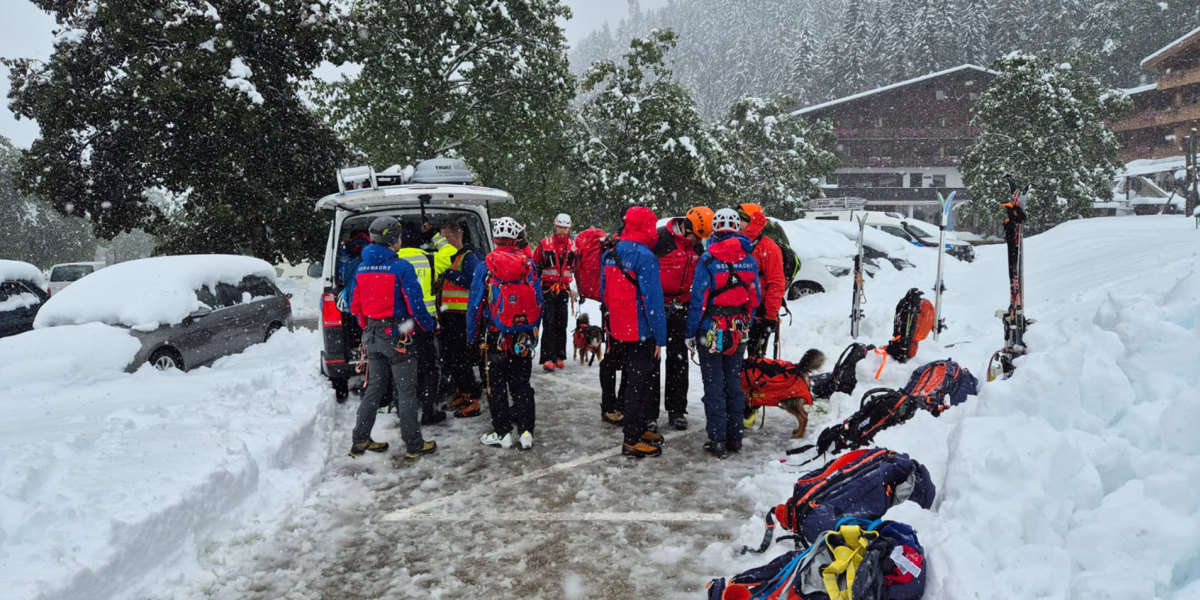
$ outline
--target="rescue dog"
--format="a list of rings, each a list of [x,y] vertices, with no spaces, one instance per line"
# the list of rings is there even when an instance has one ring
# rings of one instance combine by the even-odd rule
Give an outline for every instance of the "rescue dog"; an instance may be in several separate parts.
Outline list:
[[[576,326],[573,333],[574,356],[579,359],[580,364],[592,365],[597,358],[603,359],[602,345],[604,338],[604,331],[602,327],[590,325],[588,314],[581,314],[577,317]]]
[[[800,439],[804,437],[808,421],[808,415],[805,405],[805,398],[793,397],[781,400],[778,406],[797,419],[797,428],[792,432],[791,439]],[[808,349],[796,366],[807,384],[811,384],[810,375],[824,364],[825,355],[817,349]]]

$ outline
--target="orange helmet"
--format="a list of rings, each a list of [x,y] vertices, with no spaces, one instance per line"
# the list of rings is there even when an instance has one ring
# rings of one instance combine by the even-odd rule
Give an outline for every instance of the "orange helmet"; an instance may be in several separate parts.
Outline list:
[[[738,215],[744,220],[749,221],[754,214],[763,212],[762,208],[759,204],[753,203],[744,203],[738,205]]]
[[[688,210],[686,217],[690,223],[693,233],[698,237],[702,239],[707,239],[713,232],[713,218],[714,212],[709,208],[705,206],[697,206]]]

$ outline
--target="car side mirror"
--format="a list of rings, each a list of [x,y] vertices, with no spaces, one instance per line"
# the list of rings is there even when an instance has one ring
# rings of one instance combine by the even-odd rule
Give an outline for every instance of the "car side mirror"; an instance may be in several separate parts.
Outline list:
[[[207,307],[201,306],[195,310],[183,319],[184,324],[190,324],[196,320],[211,314],[212,310]]]
[[[322,263],[317,262],[313,262],[308,265],[307,273],[308,277],[314,278],[318,278],[322,277],[323,267]]]

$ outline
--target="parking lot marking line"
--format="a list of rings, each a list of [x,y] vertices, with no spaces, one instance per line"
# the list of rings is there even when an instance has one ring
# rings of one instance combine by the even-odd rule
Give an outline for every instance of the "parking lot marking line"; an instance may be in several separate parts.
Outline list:
[[[574,468],[618,455],[621,450],[620,446],[553,465],[548,467],[496,482],[488,482],[475,485],[465,491],[419,503],[412,506],[385,514],[382,519],[386,521],[403,520],[405,515],[423,513],[430,509],[447,504],[457,499],[483,495],[494,490],[512,486],[538,479],[547,475]],[[670,432],[663,437],[668,440],[687,435],[691,431]]]
[[[406,513],[399,511],[384,516],[383,521],[403,521],[460,522],[465,518],[475,521],[522,522],[556,522],[571,521],[594,522],[707,522],[726,520],[724,516],[718,513],[680,512],[682,513],[655,512],[651,513],[617,512],[550,513],[544,512],[503,512],[466,515],[459,513]]]

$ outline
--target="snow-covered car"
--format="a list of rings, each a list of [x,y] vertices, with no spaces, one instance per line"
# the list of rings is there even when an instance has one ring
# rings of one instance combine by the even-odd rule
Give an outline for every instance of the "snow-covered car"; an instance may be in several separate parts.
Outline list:
[[[916,246],[937,248],[940,231],[938,226],[893,212],[868,211],[857,208],[845,208],[842,209],[810,211],[805,214],[805,220],[832,222],[843,221],[852,222],[863,213],[867,215],[867,226],[877,229],[904,240]],[[975,252],[971,244],[956,237],[955,232],[947,232],[945,242],[947,254],[960,260],[970,262],[974,260]]]
[[[801,261],[801,270],[789,285],[787,292],[787,300],[795,300],[814,293],[822,293],[835,288],[842,282],[851,282],[853,278],[853,258],[847,259],[833,259],[822,257],[814,257]],[[864,271],[869,277],[873,277],[878,270],[878,266],[864,260]]]
[[[97,322],[127,329],[142,345],[127,368],[130,372],[148,363],[160,369],[190,369],[210,364],[218,358],[242,352],[251,345],[263,342],[280,328],[292,329],[290,298],[275,286],[275,270],[269,263],[253,257],[229,255],[187,255],[155,257],[120,263],[96,272],[51,297],[37,315],[33,326],[38,329]]]
[[[52,296],[74,282],[106,266],[104,262],[74,262],[53,265],[49,272],[49,284],[47,290],[48,294]]]
[[[825,223],[800,220],[786,222],[772,220],[772,228],[778,227],[777,237],[790,246],[800,259],[800,270],[788,285],[785,297],[789,300],[796,300],[807,295],[825,292],[853,279],[853,265],[857,247]],[[878,265],[864,260],[864,272],[872,278],[878,270]]]
[[[319,327],[322,334],[321,371],[330,381],[338,401],[345,401],[349,392],[349,382],[363,358],[360,354],[361,331],[355,318],[338,306],[338,297],[346,285],[340,268],[339,253],[350,261],[357,259],[344,252],[353,238],[365,235],[372,221],[381,216],[390,216],[419,228],[423,221],[434,223],[452,218],[464,227],[466,243],[485,253],[492,249],[490,206],[513,202],[513,197],[503,190],[471,185],[474,176],[460,160],[439,158],[422,162],[412,169],[391,168],[379,173],[367,166],[342,169],[337,173],[339,192],[320,199],[316,204],[316,210],[331,210],[329,233],[322,262],[312,264],[309,276],[320,278],[322,287]],[[432,243],[424,247],[432,255]]]
[[[866,228],[863,232],[863,246],[864,264],[878,266],[881,261],[886,261],[899,271],[916,266],[909,259],[912,246],[908,243],[891,235],[874,228]],[[843,221],[827,221],[819,220],[811,223],[811,226],[826,227],[843,235],[857,246],[858,232],[858,223]]]
[[[43,273],[35,266],[26,262],[0,259],[0,338],[31,330],[35,316],[48,297],[44,289]]]

